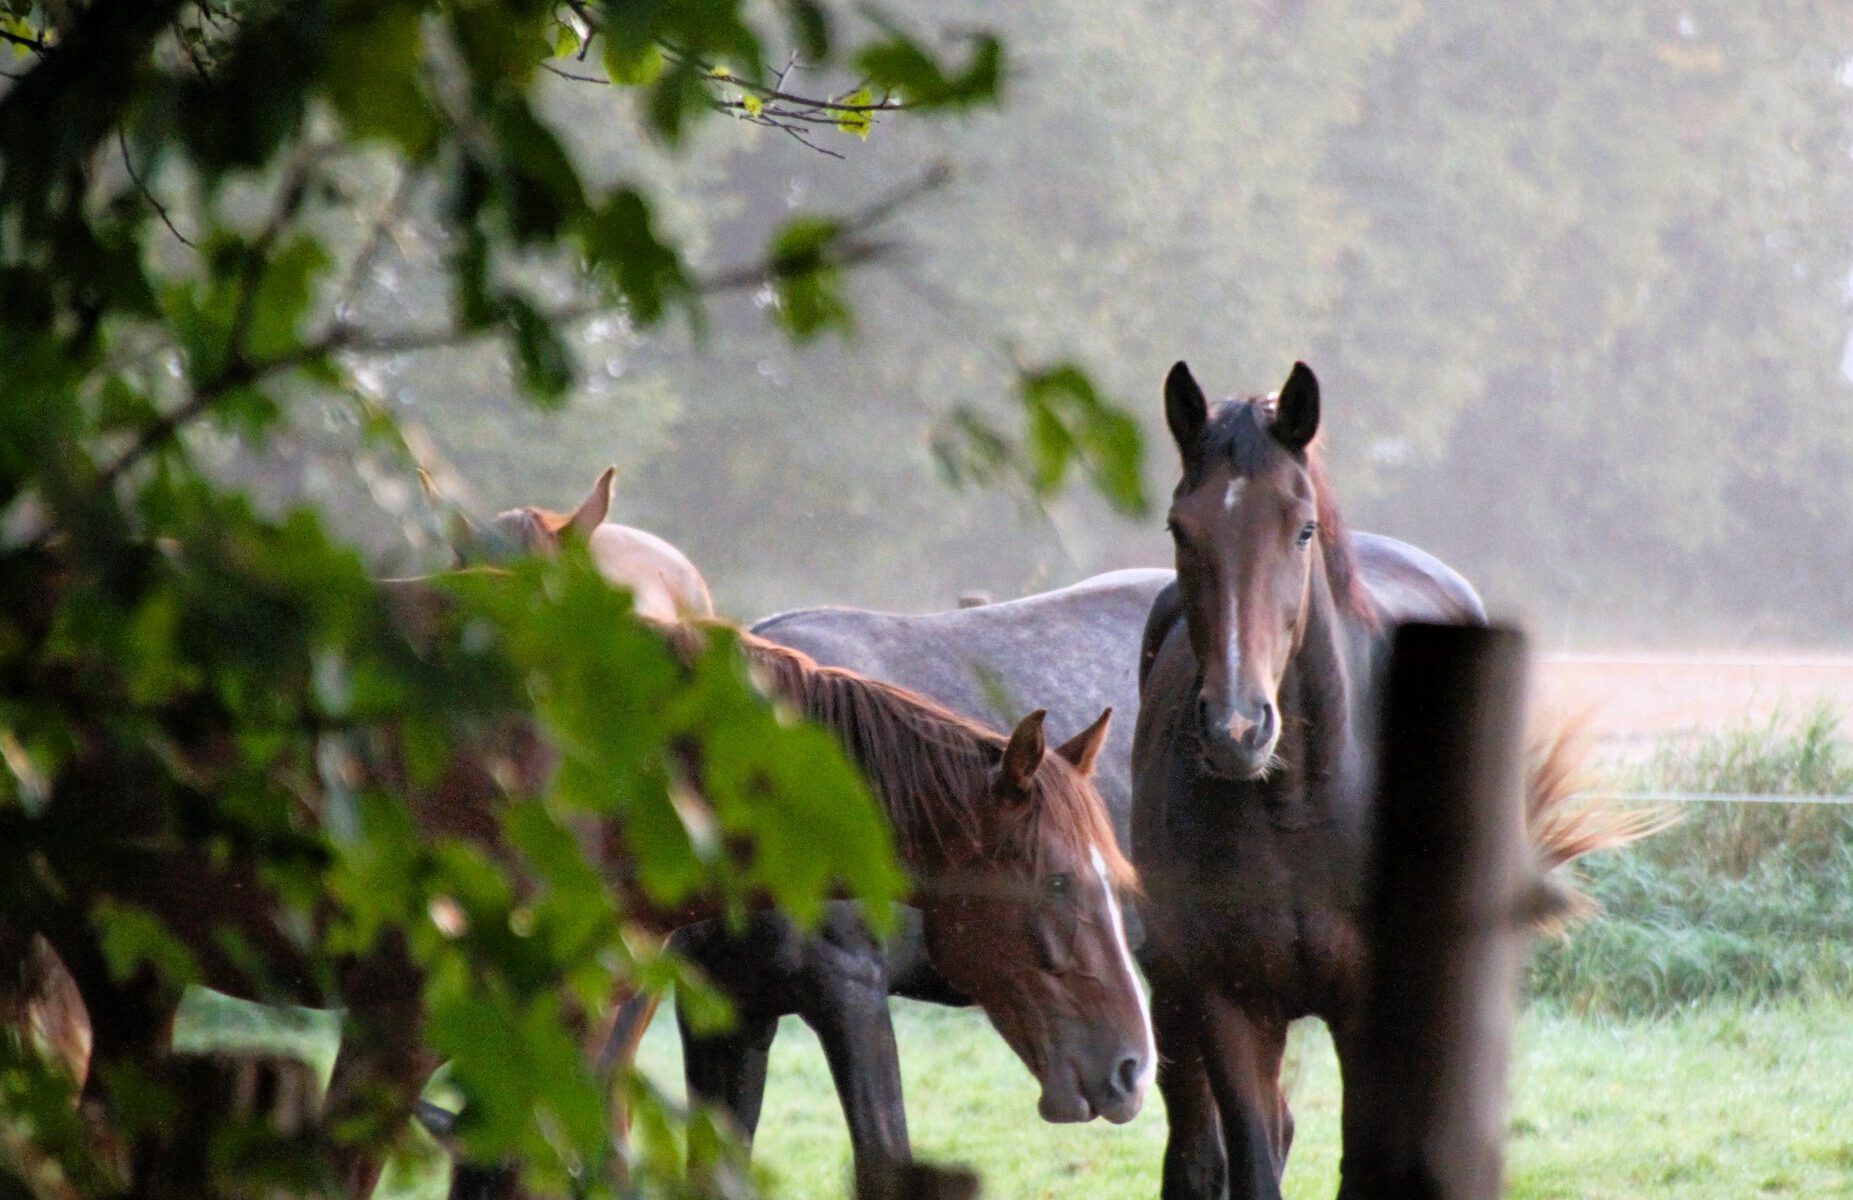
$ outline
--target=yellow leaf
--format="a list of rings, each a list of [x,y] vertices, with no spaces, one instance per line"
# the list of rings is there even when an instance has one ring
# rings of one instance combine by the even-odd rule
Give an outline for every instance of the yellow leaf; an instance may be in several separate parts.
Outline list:
[[[838,99],[837,103],[853,107],[855,111],[840,111],[835,125],[841,131],[853,134],[863,140],[868,140],[872,127],[872,113],[865,108],[875,103],[869,88],[865,87]]]

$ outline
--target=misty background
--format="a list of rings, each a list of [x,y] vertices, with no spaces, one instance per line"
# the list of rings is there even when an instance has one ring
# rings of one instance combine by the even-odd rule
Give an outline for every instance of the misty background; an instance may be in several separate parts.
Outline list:
[[[1181,357],[1214,395],[1270,391],[1301,358],[1321,377],[1328,461],[1349,522],[1421,544],[1467,574],[1498,613],[1526,619],[1543,647],[1853,647],[1853,79],[1853,6],[1830,1],[1489,5],[1472,0],[1378,3],[1046,0],[1038,5],[916,4],[919,29],[998,28],[1013,63],[1002,109],[953,122],[885,117],[867,140],[827,130],[815,151],[782,134],[712,117],[677,160],[627,142],[611,111],[634,97],[601,85],[552,80],[552,114],[594,176],[646,171],[688,201],[660,213],[708,270],[751,259],[794,206],[855,212],[945,164],[953,177],[880,228],[893,252],[852,276],[856,336],[793,349],[747,293],[712,302],[705,330],[634,336],[615,315],[580,331],[581,381],[563,412],[537,413],[518,402],[498,348],[409,355],[368,369],[376,394],[427,441],[447,490],[481,514],[523,502],[570,509],[606,463],[620,467],[612,517],[669,537],[705,571],[722,611],[742,619],[816,602],[920,610],[948,607],[966,589],[1008,598],[1128,565],[1171,565],[1161,511],[1177,471],[1159,400],[1164,371]],[[937,469],[932,445],[961,404],[1014,428],[1013,368],[1075,357],[1146,426],[1151,515],[1127,520],[1078,487],[1043,507],[1004,489],[953,489]],[[391,572],[437,564],[414,481],[357,451],[342,408],[311,414],[265,463],[232,462],[272,497],[319,502]],[[445,234],[437,198],[423,198],[382,259],[364,303],[384,311],[429,312]],[[840,86],[797,75],[796,90]]]

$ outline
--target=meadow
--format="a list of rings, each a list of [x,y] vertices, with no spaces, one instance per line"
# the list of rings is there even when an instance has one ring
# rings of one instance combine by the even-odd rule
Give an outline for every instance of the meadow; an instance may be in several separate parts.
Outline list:
[[[1572,1016],[1534,1005],[1519,1024],[1512,1073],[1508,1195],[1517,1200],[1661,1198],[1676,1200],[1738,1200],[1751,1195],[1818,1197],[1853,1193],[1853,1131],[1844,1118],[1853,1108],[1853,1003],[1815,999],[1749,1009],[1718,1003],[1669,1017],[1624,1020]],[[967,1163],[981,1171],[987,1197],[1010,1200],[1079,1195],[1107,1200],[1154,1196],[1165,1127],[1158,1098],[1127,1126],[1051,1126],[1036,1119],[1034,1081],[975,1013],[901,1002],[895,1013],[916,1153],[929,1160]],[[772,1195],[799,1198],[847,1195],[848,1141],[821,1052],[808,1028],[788,1018],[777,1043],[755,1159],[766,1166]],[[1287,1070],[1298,1129],[1285,1183],[1290,1200],[1332,1196],[1338,1174],[1338,1085],[1336,1063],[1322,1025],[1296,1026]],[[646,1036],[642,1064],[663,1079],[679,1080],[679,1055],[671,1022],[662,1021]]]
[[[1607,909],[1601,918],[1537,948],[1512,1063],[1508,1195],[1518,1199],[1630,1197],[1694,1200],[1853,1193],[1853,1002],[1853,809],[1826,805],[1691,805],[1680,824],[1647,842],[1588,864],[1583,882]],[[925,1159],[974,1165],[992,1198],[1153,1195],[1166,1125],[1157,1095],[1129,1125],[1050,1126],[1035,1118],[1036,1084],[976,1013],[898,1001],[894,1006],[915,1149]],[[1604,785],[1625,789],[1825,795],[1853,793],[1853,751],[1830,713],[1818,712],[1736,729],[1694,744],[1670,745],[1645,762],[1610,772]],[[847,1194],[849,1143],[822,1054],[808,1028],[787,1018],[777,1044],[755,1158],[770,1195],[805,1199]],[[1337,1181],[1339,1083],[1330,1040],[1315,1021],[1294,1030],[1287,1072],[1298,1130],[1285,1184],[1293,1200],[1330,1196]],[[271,1020],[236,1002],[203,1002],[180,1025],[194,1048],[284,1045],[326,1064],[333,1056],[332,1026],[324,1016],[299,1012]],[[666,1010],[645,1038],[639,1064],[673,1095],[680,1094],[680,1051]],[[395,1196],[442,1196],[442,1179],[412,1170],[396,1179]]]

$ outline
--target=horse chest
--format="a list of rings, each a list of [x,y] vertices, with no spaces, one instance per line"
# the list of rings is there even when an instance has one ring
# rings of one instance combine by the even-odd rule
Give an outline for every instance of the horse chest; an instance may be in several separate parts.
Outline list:
[[[1191,839],[1179,867],[1152,881],[1146,924],[1155,951],[1207,987],[1214,987],[1247,1006],[1290,1017],[1333,1011],[1352,987],[1360,955],[1360,937],[1352,890],[1311,864],[1330,864],[1342,854],[1326,837],[1258,829],[1240,820],[1217,833]]]

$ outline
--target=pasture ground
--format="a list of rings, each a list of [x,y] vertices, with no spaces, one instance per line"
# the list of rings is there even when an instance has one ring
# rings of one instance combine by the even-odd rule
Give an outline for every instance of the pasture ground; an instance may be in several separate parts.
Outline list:
[[[1538,949],[1530,984],[1534,1001],[1518,1026],[1512,1073],[1507,1195],[1519,1200],[1658,1198],[1692,1200],[1853,1195],[1853,939],[1853,807],[1708,803],[1688,806],[1683,823],[1645,843],[1591,860],[1583,874],[1608,915]],[[1078,1196],[1107,1200],[1155,1195],[1165,1124],[1157,1096],[1129,1126],[1047,1126],[1035,1116],[1036,1085],[979,1014],[897,1001],[895,1011],[915,1148],[923,1158],[975,1165],[992,1200]],[[1738,722],[1668,729],[1641,754],[1607,741],[1602,786],[1623,790],[1853,796],[1853,745],[1831,705],[1808,712],[1789,691],[1782,702]],[[756,1161],[770,1177],[769,1195],[807,1200],[847,1195],[848,1139],[822,1055],[808,1029],[788,1018],[776,1048]],[[1315,1022],[1296,1028],[1287,1073],[1299,1128],[1285,1184],[1293,1200],[1331,1196],[1336,1184],[1339,1086],[1329,1039]],[[333,1028],[315,1013],[261,1017],[233,1001],[204,1005],[179,1024],[197,1048],[289,1050],[325,1065],[334,1052]],[[645,1038],[640,1064],[678,1096],[681,1072],[673,1022],[665,1012]],[[443,1179],[415,1171],[400,1174],[391,1200],[442,1197]]]
[[[1752,1009],[1719,1004],[1652,1020],[1591,1019],[1532,1008],[1518,1028],[1513,1067],[1507,1194],[1515,1200],[1738,1200],[1752,1196],[1827,1197],[1853,1192],[1853,1001],[1823,998]],[[1081,1196],[1105,1200],[1154,1196],[1164,1134],[1163,1108],[1156,1098],[1127,1126],[1050,1126],[1035,1117],[1036,1085],[978,1014],[898,1001],[895,1007],[914,1145],[924,1159],[965,1162],[979,1169],[993,1200]],[[773,1172],[773,1195],[805,1199],[846,1195],[849,1144],[821,1052],[807,1027],[787,1018],[776,1046],[756,1158]],[[1338,1116],[1337,1064],[1322,1026],[1308,1021],[1296,1027],[1288,1069],[1298,1129],[1285,1184],[1289,1200],[1331,1196],[1336,1188]],[[679,1055],[672,1020],[662,1019],[648,1032],[640,1061],[661,1080],[680,1082]]]

